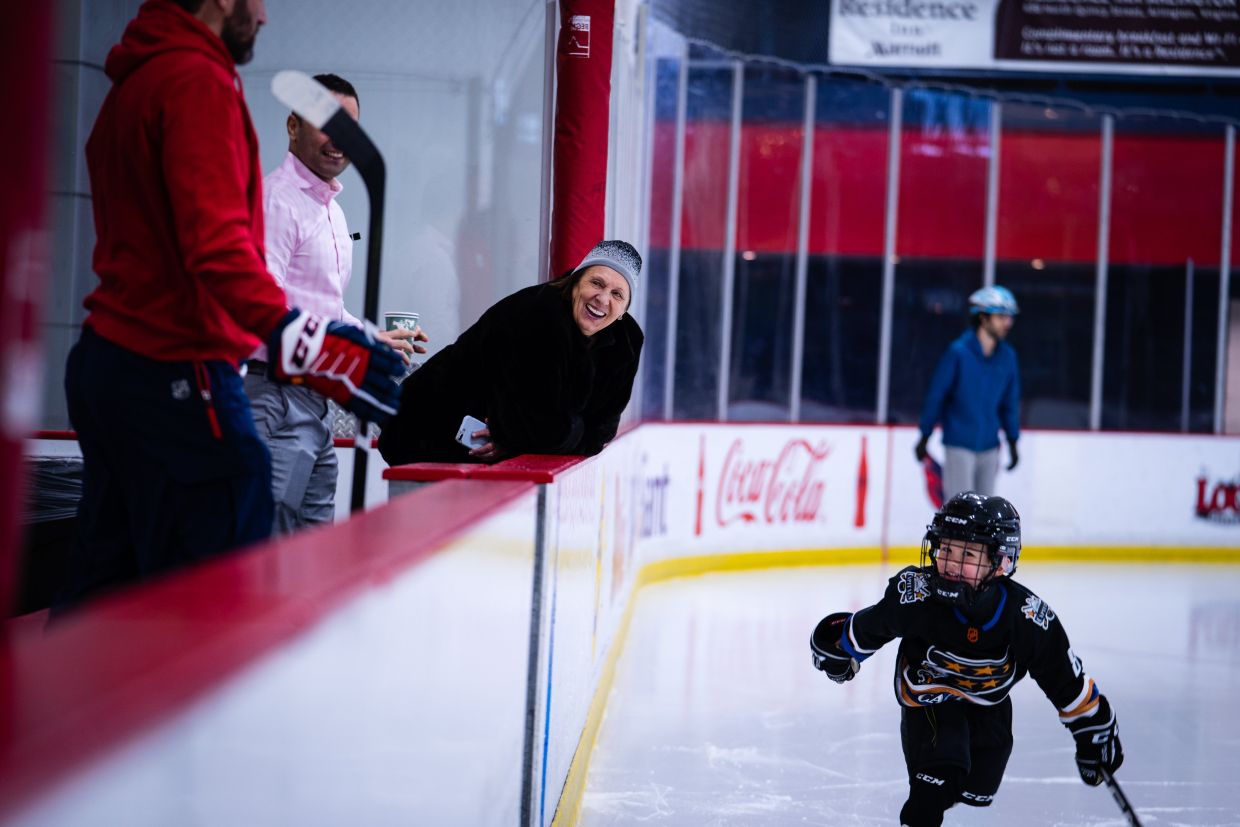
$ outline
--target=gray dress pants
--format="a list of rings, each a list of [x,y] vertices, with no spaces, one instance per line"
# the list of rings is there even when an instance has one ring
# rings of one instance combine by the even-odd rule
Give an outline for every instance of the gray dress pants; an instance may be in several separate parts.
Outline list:
[[[256,429],[269,448],[272,459],[272,482],[274,505],[273,534],[287,534],[306,526],[333,522],[335,514],[335,498],[338,470],[326,398],[302,386],[275,383],[268,378],[264,363],[251,362],[245,380],[245,390],[250,400]]]
[[[943,469],[943,483],[945,501],[956,494],[971,491],[986,495],[994,495],[999,460],[999,447],[978,453],[961,447],[945,446],[945,459]]]

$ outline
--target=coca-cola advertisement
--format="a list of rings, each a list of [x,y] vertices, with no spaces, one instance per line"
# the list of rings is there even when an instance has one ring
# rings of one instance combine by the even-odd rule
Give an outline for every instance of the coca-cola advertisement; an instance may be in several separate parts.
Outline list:
[[[776,540],[806,549],[832,546],[877,544],[869,476],[873,440],[862,429],[840,429],[750,426],[745,428],[702,429],[697,438],[693,536],[699,538],[753,536],[753,550],[761,550]]]
[[[928,524],[944,495],[941,470],[915,458],[918,429],[906,426],[649,423],[640,427],[640,459],[629,481],[638,513],[632,531],[638,547],[638,566],[671,558],[762,552],[844,552],[851,559],[915,560]],[[1240,475],[1235,464],[1217,458],[1240,456],[1240,437],[1207,435],[1099,434],[1031,429],[1022,434],[1022,463],[1015,472],[998,476],[995,493],[1007,498],[1020,510],[1029,559],[1069,559],[1078,546],[1115,549],[1174,547],[1205,559],[1235,559],[1239,547],[1233,533],[1240,525]],[[944,449],[936,433],[928,447],[931,455],[941,457]],[[1167,496],[1166,480],[1177,480],[1183,497]]]
[[[831,449],[825,438],[813,443],[803,438],[793,438],[786,441],[776,457],[747,455],[744,437],[736,437],[726,452],[714,499],[714,520],[720,527],[739,521],[750,523],[761,521],[768,524],[793,522],[812,523],[822,519],[822,501],[826,484],[821,472],[823,463],[830,455]]]

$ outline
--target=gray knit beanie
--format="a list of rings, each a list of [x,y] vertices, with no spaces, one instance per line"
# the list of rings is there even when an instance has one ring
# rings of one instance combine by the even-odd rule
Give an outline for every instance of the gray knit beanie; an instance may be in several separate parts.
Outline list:
[[[630,290],[630,301],[636,291],[642,264],[641,256],[631,244],[620,240],[603,240],[596,244],[574,270],[574,274],[594,265],[601,265],[609,267],[622,275],[628,283]]]

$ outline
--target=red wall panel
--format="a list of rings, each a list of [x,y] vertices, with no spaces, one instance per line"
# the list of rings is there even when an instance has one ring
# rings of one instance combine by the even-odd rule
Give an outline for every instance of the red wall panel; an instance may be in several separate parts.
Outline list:
[[[1182,264],[1190,255],[1199,266],[1217,267],[1221,241],[1223,138],[1117,135],[1115,139],[1110,258],[1113,264]],[[1004,131],[1000,156],[1000,198],[996,245],[998,259],[1086,263],[1095,261],[1101,137],[1091,132]],[[930,134],[909,130],[902,141],[901,198],[897,252],[902,257],[979,259],[983,257],[987,135],[954,133]],[[887,161],[887,132],[880,128],[819,124],[815,131],[809,243],[810,254],[881,257]],[[796,246],[800,124],[750,124],[743,127],[737,249],[794,254]],[[729,124],[722,122],[700,122],[687,125],[682,248],[722,250],[726,210]],[[659,122],[654,138],[655,170],[652,192],[651,246],[658,249],[670,245],[674,123]],[[1233,213],[1233,236],[1240,239],[1240,211]]]
[[[780,124],[756,124],[742,128],[738,196],[737,249],[763,252],[796,249],[800,202],[799,191],[802,128]]]
[[[722,122],[691,122],[686,126],[682,229],[682,248],[722,250],[726,215],[728,176],[728,157],[730,142],[730,125]]]
[[[809,226],[809,249],[811,254],[867,256],[881,255],[883,239],[888,136],[885,128],[819,126],[815,129],[811,210]]]
[[[901,143],[900,200],[896,252],[900,257],[981,259],[984,253],[986,174],[988,159],[988,135],[948,130],[926,134],[921,129],[905,130]]]
[[[1001,260],[1040,259],[1061,262],[1092,262],[1096,258],[1098,222],[1098,185],[1101,166],[1101,138],[1095,134],[1004,132],[1001,139],[999,207],[996,240],[996,257]]]
[[[1218,267],[1222,228],[1221,215],[1223,191],[1223,145],[1220,139],[1117,134],[1114,141],[1110,250],[1111,261],[1141,264],[1181,265],[1191,256],[1198,266]]]

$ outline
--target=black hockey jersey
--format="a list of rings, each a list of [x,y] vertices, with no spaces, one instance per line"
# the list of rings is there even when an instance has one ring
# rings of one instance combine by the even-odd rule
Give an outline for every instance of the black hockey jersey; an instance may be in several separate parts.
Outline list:
[[[894,638],[901,637],[894,680],[895,693],[901,706],[917,707],[946,702],[964,702],[991,706],[1004,700],[1015,683],[1029,673],[1058,710],[1063,724],[1092,715],[1098,703],[1099,692],[1071,648],[1066,632],[1051,607],[1023,585],[1007,577],[999,578],[980,594],[968,612],[932,599],[926,570],[910,566],[893,576],[881,601],[854,613],[842,631],[841,648],[860,663]]]

